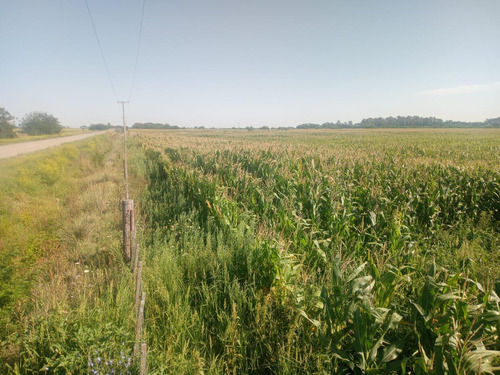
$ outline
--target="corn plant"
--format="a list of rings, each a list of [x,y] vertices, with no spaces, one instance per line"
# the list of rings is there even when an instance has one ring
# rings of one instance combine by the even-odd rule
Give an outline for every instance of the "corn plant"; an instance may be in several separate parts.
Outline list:
[[[152,347],[158,350],[152,367],[160,371],[227,373],[432,373],[436,374],[493,373],[498,372],[500,256],[498,224],[500,217],[500,156],[497,131],[469,133],[347,131],[246,134],[235,132],[181,132],[136,136],[146,155],[145,163],[149,184],[144,191],[142,206],[150,231],[145,237],[152,266],[148,288],[159,293],[152,297],[149,317],[154,323],[150,338]]]

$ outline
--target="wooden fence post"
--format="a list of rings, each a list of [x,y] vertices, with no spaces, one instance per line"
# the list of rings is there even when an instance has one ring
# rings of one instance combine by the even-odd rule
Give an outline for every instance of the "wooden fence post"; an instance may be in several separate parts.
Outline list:
[[[135,261],[136,257],[138,257],[138,250],[139,250],[136,239],[136,231],[134,214],[134,210],[132,210],[131,213],[131,242],[130,240],[131,248],[131,267],[133,271],[135,266],[136,266]]]
[[[124,258],[128,261],[130,261],[132,257],[131,240],[132,236],[131,235],[135,229],[134,226],[133,212],[134,210],[134,203],[132,199],[122,200],[122,208],[123,230],[123,246]]]
[[[142,335],[142,331],[144,318],[144,311],[146,295],[146,292],[143,291],[140,305],[138,317],[138,321],[136,334],[137,339],[140,340]]]
[[[135,257],[134,256],[133,274],[135,278],[138,271],[139,261],[140,247],[138,243],[136,246]]]
[[[142,294],[139,311],[137,319],[136,336],[136,343],[134,347],[134,355],[135,355],[139,354],[137,353],[139,348],[138,347],[142,337],[143,324],[144,320],[144,311],[146,295],[146,292],[143,291]]]
[[[130,260],[131,262],[131,266],[133,267],[135,256],[136,250],[136,235],[135,220],[135,216],[134,203],[132,199],[132,206],[130,212],[130,252],[131,256]]]
[[[136,283],[135,302],[135,311],[137,315],[139,313],[140,301],[140,294],[142,287],[142,261],[139,261],[137,274]]]
[[[140,375],[146,375],[147,371],[147,345],[146,343],[142,343],[141,345],[141,349],[140,368]]]

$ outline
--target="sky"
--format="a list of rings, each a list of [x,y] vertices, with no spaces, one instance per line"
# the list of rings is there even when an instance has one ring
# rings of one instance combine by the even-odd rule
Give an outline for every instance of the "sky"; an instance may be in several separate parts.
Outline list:
[[[87,0],[104,56],[103,61],[85,0],[0,0],[0,105],[20,121],[30,111],[47,112],[57,117],[64,126],[77,127],[94,123],[121,124],[121,108],[117,100],[129,101],[125,108],[127,125],[137,122],[157,122],[189,127],[295,126],[304,123],[359,121],[364,118],[404,115],[432,116],[448,120],[479,121],[500,116],[500,0],[425,0],[413,1],[391,0],[210,0]],[[141,32],[141,16],[144,3],[144,14]]]

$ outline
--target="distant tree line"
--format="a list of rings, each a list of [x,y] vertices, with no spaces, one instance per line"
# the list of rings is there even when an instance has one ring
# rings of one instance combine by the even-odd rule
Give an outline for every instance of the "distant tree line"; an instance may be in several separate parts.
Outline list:
[[[277,130],[306,129],[343,129],[366,128],[500,128],[500,117],[492,119],[488,119],[482,122],[445,121],[434,117],[407,116],[387,117],[367,118],[358,123],[353,123],[352,121],[344,122],[339,121],[335,122],[326,122],[322,124],[307,123],[296,126],[273,128],[266,126],[257,127],[247,126],[243,128],[238,127],[231,128],[237,130],[237,129],[250,131],[257,130],[268,130],[272,129]],[[167,123],[157,123],[149,122],[143,123],[137,122],[132,125],[132,129],[154,129],[158,130],[167,129],[187,129],[184,127],[180,127],[176,125],[171,125]],[[105,130],[115,128],[121,130],[122,126],[113,126],[108,123],[108,125],[100,124],[93,124],[88,127],[89,130]],[[200,126],[193,129],[205,129],[205,127]]]
[[[138,129],[179,129],[179,126],[175,125],[171,125],[167,123],[164,124],[160,123],[154,123],[149,122],[145,123],[134,123],[131,128]]]
[[[320,124],[309,123],[298,125],[296,129],[338,129],[361,128],[500,128],[500,117],[492,119],[488,119],[482,122],[445,121],[434,117],[406,116],[398,116],[396,117],[388,117],[384,118],[380,117],[376,118],[367,118],[358,123],[337,121],[336,123],[331,122],[327,122]]]
[[[241,128],[233,127],[230,129],[243,130],[251,131],[258,130],[278,130],[283,131],[295,129],[295,127],[276,127],[272,128],[268,126],[263,126],[256,128],[255,128],[252,126],[246,126],[245,128]]]
[[[92,124],[88,126],[88,130],[95,131],[100,131],[113,129],[120,130],[124,127],[120,125],[112,125],[109,123],[105,124],[99,123],[97,124]]]

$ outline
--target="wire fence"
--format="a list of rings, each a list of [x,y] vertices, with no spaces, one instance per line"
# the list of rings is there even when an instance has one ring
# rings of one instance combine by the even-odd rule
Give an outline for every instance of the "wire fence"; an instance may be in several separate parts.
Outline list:
[[[135,360],[139,360],[139,370],[140,375],[145,375],[147,372],[147,345],[145,341],[145,330],[144,317],[146,298],[146,293],[143,287],[142,277],[143,267],[143,262],[141,255],[140,247],[137,242],[135,221],[134,216],[134,201],[128,197],[128,180],[126,142],[126,130],[124,127],[124,140],[125,144],[124,161],[124,173],[126,196],[127,199],[122,200],[123,241],[123,255],[125,260],[130,266],[135,282],[135,306],[136,326],[134,350],[134,356]]]

